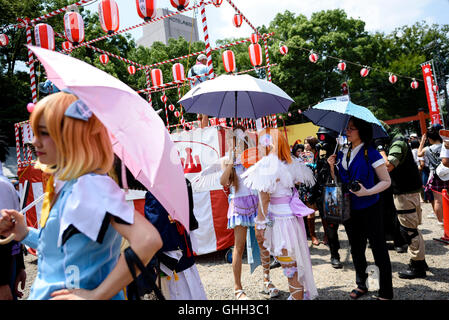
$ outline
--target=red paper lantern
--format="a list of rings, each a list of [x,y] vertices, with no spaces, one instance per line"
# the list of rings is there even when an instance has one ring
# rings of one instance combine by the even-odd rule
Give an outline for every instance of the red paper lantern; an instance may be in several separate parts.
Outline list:
[[[173,104],[170,104],[168,108],[170,111],[174,111],[175,107]]]
[[[173,80],[176,81],[184,81],[185,79],[184,66],[180,63],[175,63],[172,67]]]
[[[213,3],[215,7],[220,7],[223,1],[224,0],[213,0]]]
[[[344,71],[345,71],[346,67],[346,63],[344,61],[340,61],[338,64],[338,66],[337,66],[339,70]]]
[[[0,34],[0,46],[7,46],[9,43],[9,39],[7,35],[5,34]]]
[[[154,87],[155,86],[161,86],[163,83],[163,75],[161,70],[159,69],[152,69],[151,72],[151,79]]]
[[[412,89],[417,89],[419,87],[419,83],[414,79],[413,79],[410,85]]]
[[[222,53],[223,64],[226,72],[230,73],[234,72],[236,68],[235,57],[235,56],[232,50],[227,50]]]
[[[149,21],[155,17],[156,15],[156,0],[136,0],[136,4],[138,15],[145,21]]]
[[[175,111],[174,113],[175,117],[179,117],[180,115],[179,111]]]
[[[161,101],[165,104],[167,101],[167,97],[164,93],[161,97]]]
[[[40,23],[35,26],[34,32],[35,40],[36,45],[46,49],[53,50],[55,49],[55,45],[54,34],[53,28],[50,25],[42,23]]]
[[[369,73],[369,69],[365,67],[361,69],[360,72],[361,77],[366,77]]]
[[[101,54],[99,58],[101,63],[105,65],[109,62],[109,56],[106,54]]]
[[[67,12],[64,16],[64,20],[65,34],[67,39],[75,45],[75,46],[84,41],[84,23],[81,15],[77,12]]]
[[[390,74],[389,78],[389,82],[393,84],[397,82],[397,76],[393,74]]]
[[[190,1],[188,0],[170,0],[172,6],[178,10],[179,11],[184,10],[188,6]]]
[[[248,49],[251,63],[254,66],[258,66],[262,64],[262,49],[260,45],[261,44],[255,43],[257,44],[250,44]]]
[[[299,108],[298,113],[301,114],[302,112],[301,108],[300,110]]]
[[[238,28],[241,27],[241,26],[243,22],[243,16],[240,14],[235,14],[233,18],[233,22],[234,26]]]
[[[291,117],[292,116],[291,112],[288,112],[288,116]]]
[[[255,33],[253,33],[250,38],[251,43],[253,43],[254,44],[259,42],[260,38],[259,34]]]
[[[68,41],[64,41],[62,44],[62,49],[68,51],[70,51],[73,47],[72,43]]]
[[[318,61],[318,55],[315,53],[311,52],[309,56],[309,60],[310,62],[315,63]]]
[[[102,0],[98,6],[98,10],[100,22],[102,28],[106,33],[111,34],[115,32],[119,29],[119,12],[117,3],[113,0]]]
[[[288,47],[285,45],[281,45],[283,46],[280,46],[279,50],[282,55],[286,55],[288,52]]]
[[[136,72],[136,67],[133,65],[131,65],[127,67],[129,74],[134,75]]]

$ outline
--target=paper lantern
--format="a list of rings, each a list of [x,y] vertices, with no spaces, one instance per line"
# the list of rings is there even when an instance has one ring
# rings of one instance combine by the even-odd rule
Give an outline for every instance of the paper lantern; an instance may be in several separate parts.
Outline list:
[[[220,7],[223,1],[224,0],[212,0],[214,6],[216,7]]]
[[[288,52],[288,47],[285,45],[281,45],[283,46],[280,46],[279,50],[282,55],[286,55]]]
[[[98,6],[98,10],[100,21],[101,26],[104,31],[109,34],[113,34],[115,32],[119,29],[119,12],[117,3],[113,0],[102,0]]]
[[[360,72],[361,77],[366,77],[369,73],[369,69],[365,67],[361,69]]]
[[[257,44],[250,44],[248,49],[251,63],[254,66],[258,66],[262,64],[262,49],[260,45],[261,44],[255,43]]]
[[[309,60],[310,62],[315,63],[318,61],[318,55],[315,53],[311,52],[309,56]]]
[[[136,4],[138,15],[145,21],[149,21],[155,17],[156,15],[156,0],[136,0]]]
[[[417,82],[415,79],[413,79],[410,85],[412,89],[417,89],[419,86],[418,80]]]
[[[253,43],[254,44],[259,42],[260,38],[259,34],[255,33],[251,34],[250,40],[252,44]]]
[[[163,83],[163,75],[161,70],[159,69],[152,69],[151,72],[151,78],[153,86],[161,86]]]
[[[179,11],[184,10],[188,6],[190,1],[188,0],[170,0],[171,5]]]
[[[68,51],[70,51],[73,47],[72,43],[69,41],[64,41],[62,44],[62,49]]]
[[[291,117],[292,116],[291,112],[288,112],[288,117]]]
[[[180,63],[175,63],[172,67],[173,80],[176,81],[184,81],[185,79],[184,66]]]
[[[346,67],[346,63],[344,61],[340,61],[338,64],[338,66],[337,66],[340,71],[345,71]]]
[[[55,49],[55,45],[54,34],[53,28],[49,25],[44,23],[40,23],[35,26],[34,31],[35,40],[36,46],[39,46],[46,49],[53,50]]]
[[[179,111],[175,111],[174,113],[175,117],[179,117],[180,115]]]
[[[64,16],[64,21],[65,35],[67,39],[75,45],[75,46],[84,41],[84,23],[81,15],[77,12],[67,12]]]
[[[240,14],[235,14],[233,18],[233,22],[234,26],[238,28],[241,27],[243,20],[243,16]]]
[[[170,104],[168,108],[170,111],[174,111],[175,107],[173,104]]]
[[[397,76],[393,74],[390,74],[389,78],[389,82],[393,84],[397,82]]]
[[[7,46],[9,43],[9,39],[7,35],[5,34],[0,34],[0,46]]]
[[[235,57],[235,56],[232,50],[227,50],[222,53],[223,64],[226,72],[230,73],[234,72],[236,68]]]
[[[298,111],[299,114],[302,114],[302,110],[300,108]]]
[[[161,97],[161,101],[165,104],[167,101],[167,97],[164,93]]]
[[[109,56],[107,54],[104,54],[100,55],[99,59],[102,64],[106,65],[109,61]]]
[[[129,74],[134,75],[136,72],[136,67],[134,65],[130,65],[130,67],[129,65],[127,69],[129,73]]]

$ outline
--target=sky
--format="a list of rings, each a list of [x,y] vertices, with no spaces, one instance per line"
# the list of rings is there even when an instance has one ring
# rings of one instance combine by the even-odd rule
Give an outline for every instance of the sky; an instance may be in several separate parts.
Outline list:
[[[361,19],[366,22],[366,30],[372,32],[378,31],[388,33],[403,25],[411,25],[418,21],[424,21],[430,24],[449,24],[449,0],[276,0],[231,0],[255,27],[269,24],[278,13],[284,13],[287,9],[296,15],[303,14],[309,19],[313,13],[322,10],[343,9],[349,17]],[[219,9],[211,5],[206,6],[206,13],[211,44],[214,46],[216,39],[246,37],[252,33],[252,29],[244,22],[240,28],[235,28],[232,24],[232,18],[234,14],[234,10],[226,0],[225,0]],[[120,22],[120,30],[143,22],[137,13],[135,0],[116,0],[119,8]],[[171,5],[169,0],[157,0],[157,7],[174,9]],[[201,40],[203,36],[202,26],[200,13],[197,9],[196,16]],[[130,33],[136,40],[142,36],[141,28],[137,28]],[[98,1],[84,7],[91,11],[97,11]],[[190,6],[200,1],[198,0],[190,0]],[[185,14],[193,18],[193,10]]]

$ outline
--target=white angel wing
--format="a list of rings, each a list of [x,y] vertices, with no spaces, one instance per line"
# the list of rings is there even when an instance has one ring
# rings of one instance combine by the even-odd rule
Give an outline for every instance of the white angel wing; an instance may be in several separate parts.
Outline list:
[[[308,167],[304,161],[300,159],[292,157],[292,163],[288,165],[288,167],[289,171],[293,178],[295,184],[301,183],[306,185],[309,186],[313,186],[316,182],[316,180],[312,170]]]
[[[255,164],[249,168],[242,174],[240,176],[243,180],[244,183],[248,188],[263,192],[273,193],[276,189],[279,183],[287,187],[294,187],[293,180],[290,172],[285,164],[275,155],[270,154],[270,155],[264,157]]]
[[[217,185],[220,185],[220,179],[223,172],[222,169],[222,162],[229,158],[226,156],[217,160],[209,166],[205,168],[191,181],[192,187],[192,192],[200,192],[212,190],[212,189],[217,187]]]

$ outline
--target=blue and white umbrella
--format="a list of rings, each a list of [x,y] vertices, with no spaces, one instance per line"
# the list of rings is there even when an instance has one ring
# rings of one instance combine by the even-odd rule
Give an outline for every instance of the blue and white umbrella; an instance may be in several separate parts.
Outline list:
[[[303,114],[312,121],[315,125],[324,127],[333,130],[342,134],[345,130],[348,122],[351,117],[355,117],[372,124],[373,132],[373,138],[389,137],[387,133],[378,119],[373,114],[370,110],[365,107],[354,104],[350,101],[348,96],[343,96],[341,97],[329,98],[303,112]]]

